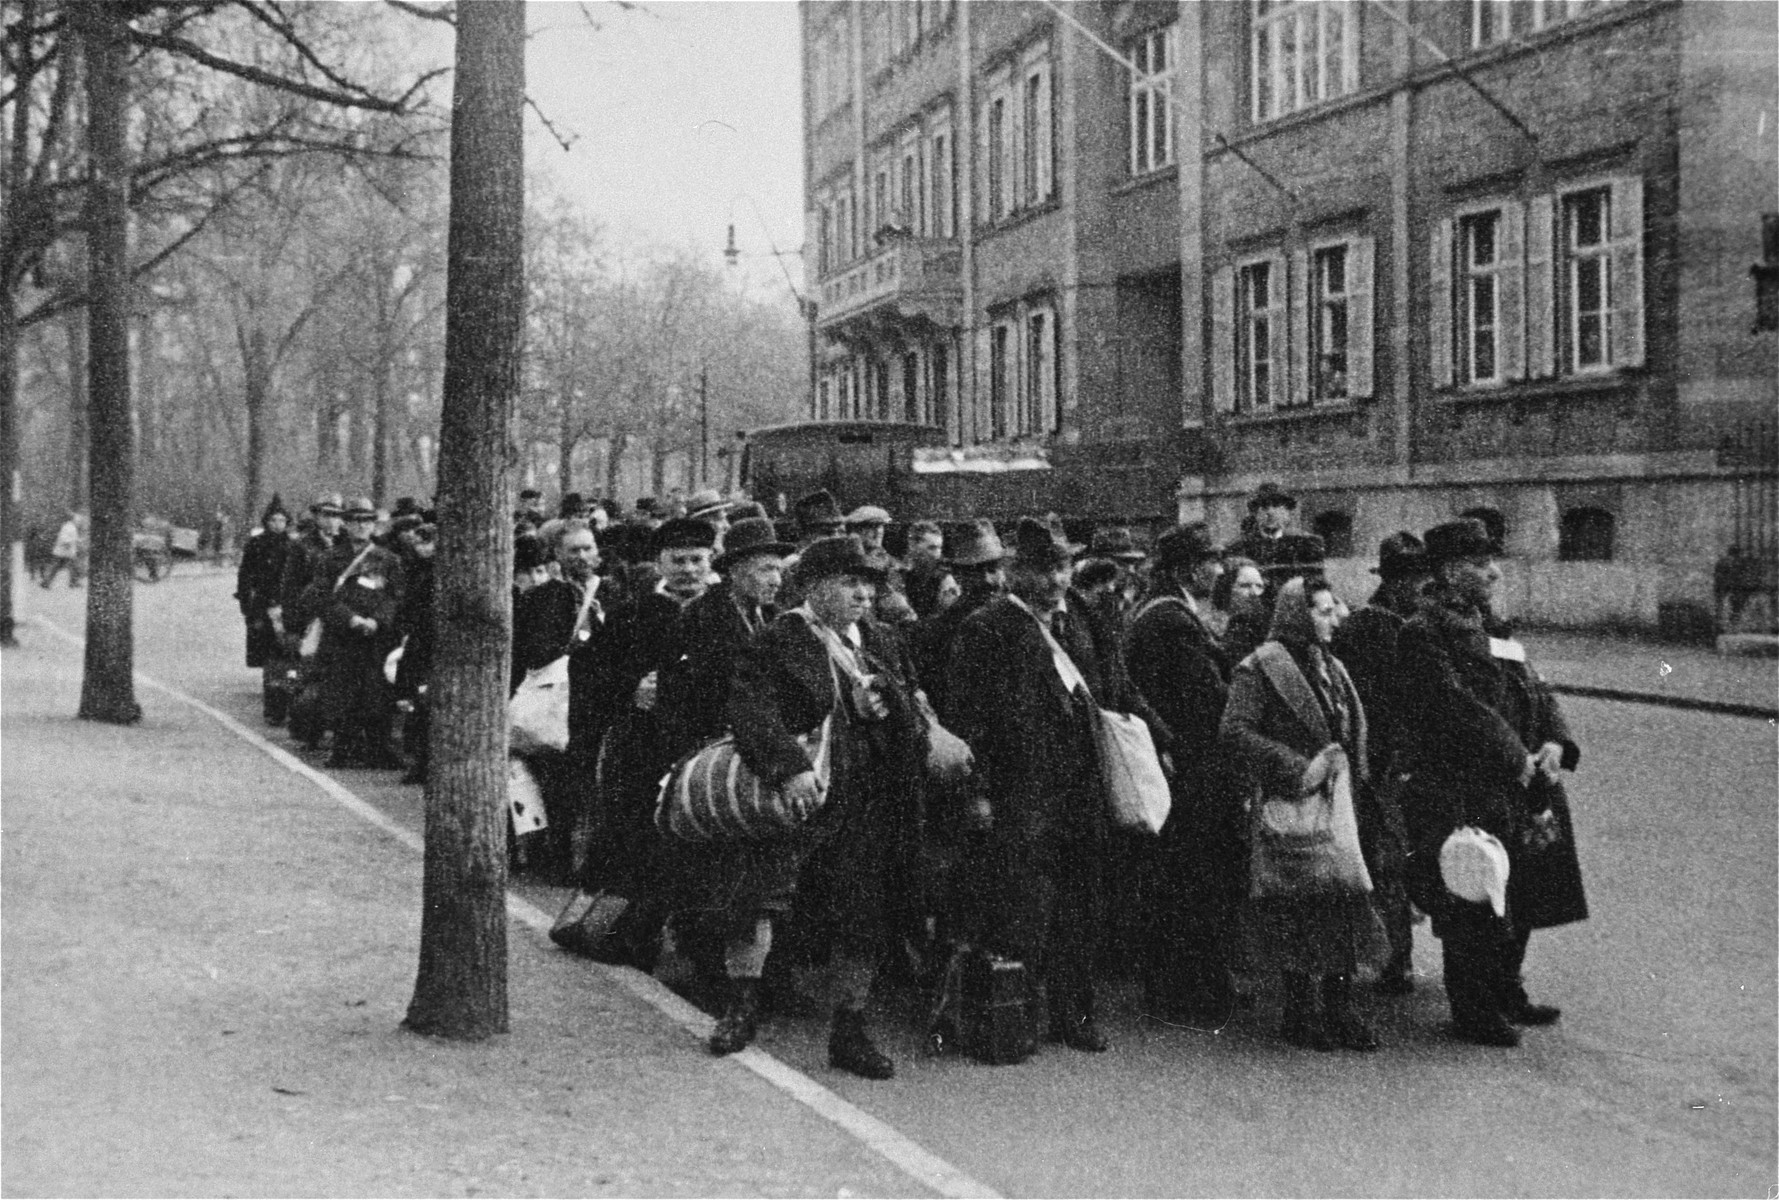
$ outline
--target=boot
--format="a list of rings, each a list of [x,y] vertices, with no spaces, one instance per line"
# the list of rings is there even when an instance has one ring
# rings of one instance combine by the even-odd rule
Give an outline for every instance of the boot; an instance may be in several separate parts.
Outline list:
[[[1317,998],[1311,977],[1305,973],[1292,971],[1284,974],[1284,1003],[1280,1036],[1287,1042],[1298,1047],[1328,1052],[1334,1048],[1317,1004]]]
[[[1526,991],[1521,971],[1529,937],[1529,932],[1519,932],[1509,940],[1501,949],[1501,968],[1500,1011],[1507,1021],[1513,1024],[1531,1026],[1543,1026],[1555,1023],[1561,1017],[1561,1009],[1555,1006],[1532,1003]]]
[[[732,978],[728,980],[729,994],[727,1005],[709,1040],[710,1053],[719,1056],[732,1054],[748,1046],[756,1038],[759,1002],[759,980],[755,978]]]
[[[835,1010],[828,1048],[830,1065],[868,1079],[886,1080],[894,1076],[894,1063],[876,1048],[865,1031],[863,1014],[860,1010],[841,1007]]]
[[[1339,1047],[1359,1051],[1376,1051],[1379,1047],[1379,1042],[1374,1032],[1354,1008],[1351,978],[1343,974],[1331,974],[1323,976],[1322,991],[1324,1007],[1324,1026],[1330,1039]]]

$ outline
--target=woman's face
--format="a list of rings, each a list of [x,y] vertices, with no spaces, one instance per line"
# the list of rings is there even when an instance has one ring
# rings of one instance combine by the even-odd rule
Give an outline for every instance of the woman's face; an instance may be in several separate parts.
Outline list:
[[[1312,624],[1317,641],[1324,645],[1330,644],[1334,633],[1340,622],[1340,603],[1331,591],[1324,588],[1313,593],[1309,599],[1309,610]]]
[[[274,534],[282,534],[286,531],[287,523],[287,516],[281,512],[275,512],[268,517],[265,523],[267,530]]]

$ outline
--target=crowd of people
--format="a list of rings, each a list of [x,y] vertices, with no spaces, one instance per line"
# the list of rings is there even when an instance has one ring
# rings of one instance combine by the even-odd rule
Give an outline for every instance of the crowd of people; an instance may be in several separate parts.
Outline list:
[[[512,687],[567,664],[566,744],[526,749],[544,801],[546,828],[514,841],[516,864],[576,891],[551,936],[568,950],[651,972],[668,944],[692,966],[692,994],[718,1017],[709,1049],[732,1054],[756,1039],[763,1013],[807,1007],[798,978],[819,967],[829,982],[831,1064],[869,1079],[895,1072],[866,1025],[867,1000],[881,980],[943,992],[964,952],[1017,968],[1017,1020],[1031,1037],[1089,1053],[1108,1049],[1100,999],[1109,980],[1133,979],[1151,1019],[1220,1029],[1277,978],[1284,1040],[1312,1050],[1377,1050],[1369,1007],[1416,990],[1411,941],[1421,913],[1441,942],[1454,1037],[1504,1047],[1560,1013],[1529,998],[1521,972],[1530,932],[1588,915],[1562,776],[1580,757],[1555,700],[1493,609],[1501,551],[1480,521],[1461,519],[1383,539],[1375,593],[1353,612],[1326,577],[1320,539],[1291,530],[1296,498],[1269,483],[1251,497],[1249,522],[1225,545],[1204,522],[1167,528],[1146,545],[1129,528],[1103,527],[1075,544],[1058,518],[902,524],[876,505],[846,511],[826,490],[803,497],[776,523],[759,505],[703,491],[672,507],[564,498],[553,518],[526,492],[515,518]],[[250,664],[265,669],[265,715],[342,767],[401,768],[423,783],[432,635],[433,514],[404,499],[385,520],[369,501],[328,493],[297,524],[275,499],[241,557],[239,590]],[[774,832],[689,840],[658,820],[670,771],[720,738],[790,818]],[[1146,726],[1172,802],[1158,834],[1121,826],[1108,808],[1098,712],[1132,714]],[[1315,874],[1345,822],[1357,828],[1350,862]]]

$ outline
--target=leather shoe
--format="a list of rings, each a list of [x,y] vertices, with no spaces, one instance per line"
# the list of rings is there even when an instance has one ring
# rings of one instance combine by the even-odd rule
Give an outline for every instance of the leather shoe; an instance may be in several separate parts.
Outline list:
[[[722,1056],[737,1052],[752,1043],[756,1036],[759,986],[757,979],[731,979],[730,984],[730,996],[729,1001],[709,1040],[709,1048],[712,1055]]]
[[[894,1076],[894,1063],[876,1048],[865,1032],[863,1013],[855,1009],[837,1008],[834,1014],[828,1049],[830,1066],[852,1073],[866,1079],[886,1080]]]
[[[1454,1023],[1451,1029],[1453,1036],[1460,1040],[1483,1046],[1510,1048],[1520,1046],[1521,1038],[1519,1032],[1502,1020],[1492,1021]]]
[[[1514,1024],[1529,1026],[1543,1026],[1555,1023],[1561,1017],[1561,1009],[1556,1006],[1538,1004],[1527,1001],[1505,1009],[1503,1015],[1506,1020]]]
[[[1091,1016],[1081,1015],[1052,1025],[1049,1039],[1079,1051],[1097,1053],[1107,1051],[1109,1043]]]
[[[1349,1050],[1368,1052],[1378,1050],[1380,1046],[1378,1038],[1369,1025],[1355,1014],[1349,1013],[1331,1017],[1325,1022],[1327,1035],[1336,1046]]]

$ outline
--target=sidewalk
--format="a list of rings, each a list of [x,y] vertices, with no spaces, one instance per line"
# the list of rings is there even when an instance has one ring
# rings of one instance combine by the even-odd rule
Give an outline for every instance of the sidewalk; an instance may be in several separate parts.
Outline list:
[[[558,952],[530,928],[510,926],[511,1034],[477,1046],[427,1040],[399,1030],[415,975],[420,907],[420,857],[204,715],[144,687],[145,722],[129,730],[77,721],[79,652],[43,636],[4,654],[3,762],[4,1044],[4,1195],[911,1195],[927,1190],[870,1149],[735,1062],[710,1058],[691,1034],[623,989],[602,969]]]
[[[1558,690],[1575,689],[1620,699],[1694,707],[1728,706],[1772,713],[1779,708],[1779,659],[1716,655],[1709,647],[1643,641],[1625,637],[1562,631],[1531,631],[1521,635],[1533,665]]]

